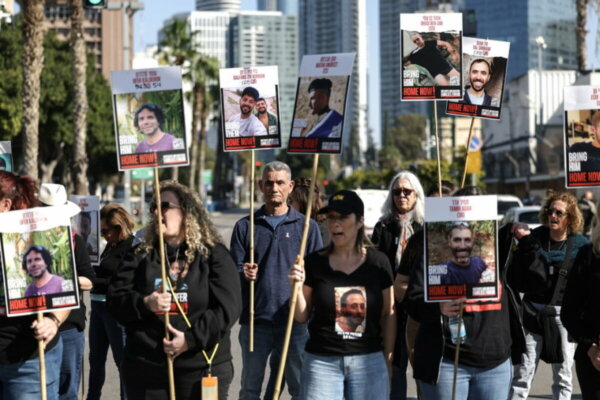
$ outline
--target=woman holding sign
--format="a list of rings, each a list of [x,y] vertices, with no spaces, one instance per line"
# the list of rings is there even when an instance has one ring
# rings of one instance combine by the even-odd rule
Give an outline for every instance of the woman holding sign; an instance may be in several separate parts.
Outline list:
[[[561,310],[561,319],[569,334],[578,344],[575,354],[576,371],[584,400],[600,400],[600,293],[598,289],[600,285],[600,219],[596,219],[596,223],[591,236],[591,242],[581,248],[575,261],[566,287]]]
[[[319,212],[327,214],[327,224],[332,244],[325,248],[309,255],[303,263],[296,264],[290,270],[289,276],[290,282],[302,282],[303,286],[298,295],[294,319],[301,324],[308,321],[309,337],[306,346],[306,353],[302,369],[302,399],[340,399],[353,400],[389,398],[388,388],[396,326],[394,308],[392,271],[387,256],[373,248],[366,236],[364,228],[364,204],[355,192],[343,190],[332,195],[327,206]]]
[[[128,399],[168,399],[167,357],[173,358],[176,399],[200,399],[202,381],[209,373],[218,378],[219,399],[226,399],[229,385],[233,377],[230,347],[230,329],[241,313],[241,292],[238,273],[229,253],[223,245],[198,195],[176,181],[165,181],[160,186],[160,204],[151,204],[153,217],[142,242],[126,254],[120,268],[109,283],[107,301],[109,311],[126,328],[127,336],[122,372]],[[163,231],[168,282],[171,292],[162,292],[161,264],[157,226],[157,207],[161,207],[162,220],[159,226]],[[166,312],[170,315],[169,339],[165,339],[165,327],[163,319]]]
[[[43,319],[37,321],[35,315],[8,318],[4,313],[5,307],[4,284],[0,288],[0,368],[0,399],[17,399],[23,396],[40,397],[40,363],[38,354],[38,341],[43,340],[45,347],[46,380],[47,400],[58,400],[59,378],[62,355],[62,342],[58,334],[59,326],[68,318],[69,310],[56,310],[52,312],[45,313]],[[30,208],[38,206],[37,193],[37,187],[35,181],[29,177],[25,176],[20,177],[9,172],[0,171],[0,212],[5,212]]]

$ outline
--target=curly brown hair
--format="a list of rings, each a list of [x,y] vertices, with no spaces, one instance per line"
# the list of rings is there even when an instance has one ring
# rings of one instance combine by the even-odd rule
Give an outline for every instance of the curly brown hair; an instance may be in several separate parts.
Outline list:
[[[184,223],[185,241],[188,246],[186,253],[186,259],[190,263],[195,259],[197,251],[203,256],[208,256],[209,250],[217,244],[222,242],[222,238],[210,219],[201,199],[199,195],[193,192],[187,187],[174,180],[167,180],[160,183],[160,193],[170,191],[178,198],[184,217]],[[158,245],[157,219],[156,214],[152,213],[151,218],[147,226],[144,238],[138,250],[144,253],[149,253]]]
[[[120,242],[128,238],[132,235],[135,224],[132,217],[122,206],[112,203],[114,204],[108,204],[103,207],[100,212],[100,219],[104,221],[109,226],[118,230],[118,241]]]
[[[558,201],[562,201],[567,205],[566,209],[568,221],[568,225],[567,228],[569,233],[581,234],[584,222],[582,214],[578,206],[578,202],[575,196],[567,192],[557,192],[549,191],[548,195],[545,199],[539,214],[540,222],[547,227],[549,223],[548,216],[548,211],[553,202]]]

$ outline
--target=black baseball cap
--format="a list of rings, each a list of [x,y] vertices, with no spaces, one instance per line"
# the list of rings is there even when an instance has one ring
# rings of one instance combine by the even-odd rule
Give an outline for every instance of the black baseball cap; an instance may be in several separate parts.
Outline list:
[[[364,204],[356,192],[348,190],[343,190],[335,193],[329,198],[328,205],[317,212],[320,214],[326,213],[330,211],[334,211],[344,215],[352,214],[353,213],[360,217],[364,216]]]

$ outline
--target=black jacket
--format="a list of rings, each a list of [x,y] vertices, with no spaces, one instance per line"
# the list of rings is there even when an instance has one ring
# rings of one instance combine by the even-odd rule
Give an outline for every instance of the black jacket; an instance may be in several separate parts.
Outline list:
[[[509,223],[499,229],[498,238],[500,278],[508,298],[508,307],[512,345],[511,352],[513,363],[520,363],[522,354],[526,351],[524,332],[522,325],[521,300],[518,292],[537,291],[543,288],[546,277],[545,269],[536,244],[529,236],[522,238],[518,247],[514,249],[512,257],[524,259],[530,268],[518,270],[512,267],[512,260],[507,260],[512,244],[513,237],[510,232],[512,227]],[[414,365],[414,378],[433,384],[437,382],[444,351],[445,341],[443,330],[442,317],[438,303],[425,303],[424,298],[424,283],[423,256],[416,258],[416,263],[411,270],[406,306],[408,313],[412,318],[421,323],[415,342]]]
[[[187,300],[187,316],[193,328],[189,329],[178,311],[170,312],[170,323],[176,329],[184,332],[189,350],[183,353],[174,360],[174,368],[204,368],[208,365],[202,354],[203,349],[210,355],[217,342],[219,347],[212,364],[214,365],[230,360],[230,328],[238,320],[241,310],[241,293],[239,277],[234,263],[227,249],[220,243],[209,250],[209,257],[203,257],[198,254],[189,266],[187,274],[183,281],[186,286],[184,296]],[[107,305],[114,318],[126,328],[127,338],[125,352],[125,356],[152,367],[162,367],[167,363],[162,343],[165,332],[163,316],[152,312],[143,304],[143,298],[155,291],[160,284],[161,271],[159,251],[155,249],[149,254],[140,254],[135,246],[127,252],[119,269],[110,281],[108,289]]]
[[[92,294],[107,294],[108,286],[110,279],[117,271],[126,253],[129,251],[133,244],[134,236],[130,236],[130,237],[113,245],[107,244],[101,256],[101,263],[95,268],[96,276],[93,289],[91,291]]]
[[[600,335],[600,255],[594,254],[592,244],[587,244],[580,249],[571,271],[564,294],[561,312],[561,320],[572,338],[586,351],[593,342],[598,343]]]
[[[387,256],[395,276],[398,272],[395,265],[395,261],[399,238],[401,233],[397,218],[384,218],[377,222],[374,228],[371,240],[376,247]],[[411,223],[415,234],[422,229],[422,225],[416,222]]]

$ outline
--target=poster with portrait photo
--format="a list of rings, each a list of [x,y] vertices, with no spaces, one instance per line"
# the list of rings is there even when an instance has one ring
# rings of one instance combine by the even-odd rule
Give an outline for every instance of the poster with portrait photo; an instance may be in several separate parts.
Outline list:
[[[118,165],[120,171],[138,168],[184,166],[189,164],[188,147],[186,136],[181,71],[180,67],[165,67],[161,68],[115,71],[111,71],[113,108]]]
[[[9,141],[0,141],[0,170],[9,172],[13,172],[13,162],[11,142]]]
[[[71,218],[71,226],[73,231],[81,236],[86,244],[86,249],[93,265],[99,265],[100,257],[100,198],[96,196],[71,195],[69,199],[81,209],[80,213]]]
[[[342,149],[344,130],[344,119],[346,110],[350,81],[356,53],[341,53],[337,54],[317,55],[304,55],[300,67],[291,133],[288,145],[288,153],[309,153],[340,154]]]
[[[278,66],[266,66],[264,67],[232,68],[220,70],[220,91],[222,126],[222,134],[224,146],[224,151],[230,151],[254,149],[277,148],[281,147],[281,135],[278,90]]]
[[[500,120],[503,91],[509,54],[510,42],[464,37],[462,41],[463,51],[462,59],[463,67],[463,80],[464,84],[463,98],[457,101],[453,100],[447,101],[446,114],[468,116]]]
[[[414,13],[412,14],[400,14],[401,68],[401,101],[407,101],[441,99],[460,99],[462,95],[462,51],[461,47],[462,31],[462,13]]]
[[[362,338],[366,328],[367,308],[367,294],[364,286],[351,286],[349,287],[334,287],[336,308],[335,313],[336,317],[335,322],[335,333],[343,339],[355,339]]]
[[[571,86],[565,87],[564,98],[564,152],[566,171],[566,188],[600,186],[600,86]]]
[[[426,198],[424,231],[425,237],[424,256],[425,298],[426,302],[438,302],[461,298],[483,300],[497,300],[499,296],[499,274],[497,262],[497,196],[467,196],[464,197]]]
[[[53,310],[78,308],[80,303],[74,258],[69,216],[64,211],[62,206],[55,206],[13,211],[0,214],[0,244],[2,256],[2,270],[5,310],[7,316],[18,316]]]

